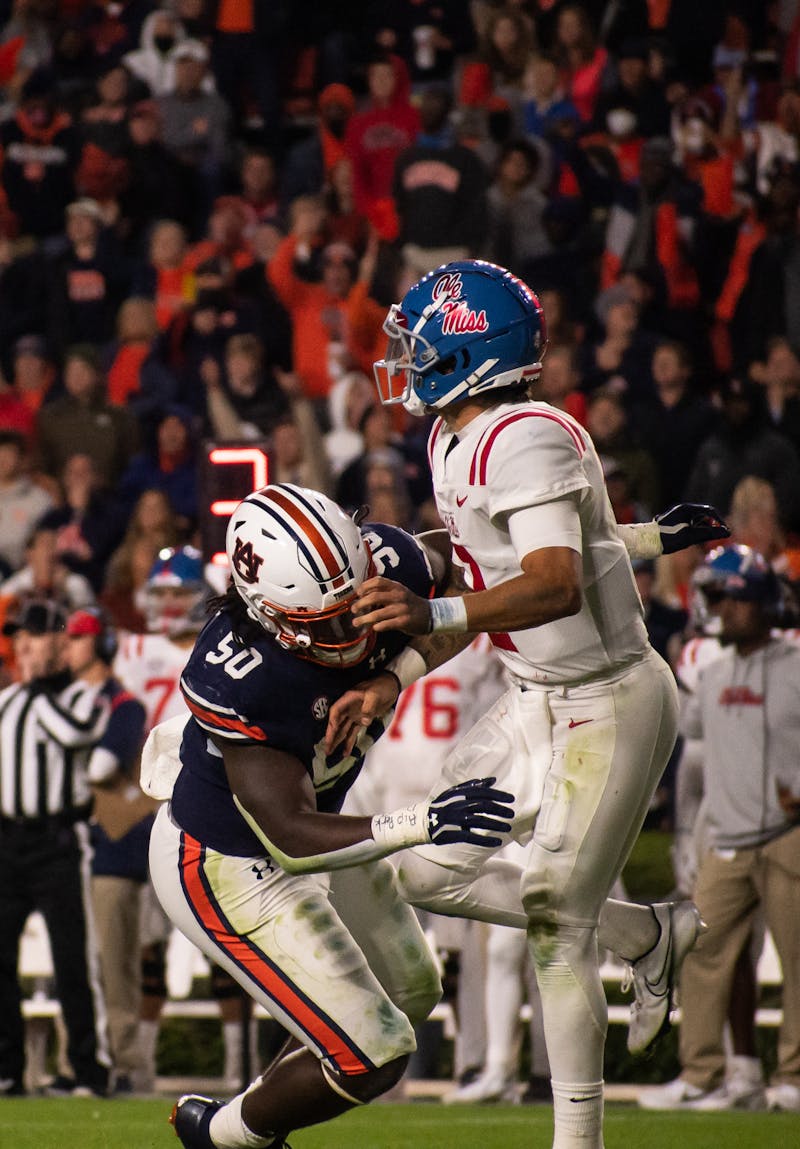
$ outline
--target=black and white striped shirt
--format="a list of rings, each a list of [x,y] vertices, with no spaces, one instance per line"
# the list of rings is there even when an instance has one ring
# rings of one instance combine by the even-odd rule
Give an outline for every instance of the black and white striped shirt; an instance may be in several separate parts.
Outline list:
[[[108,705],[95,688],[81,681],[74,682],[67,673],[53,676],[45,689],[32,690],[24,684],[15,684],[0,692],[0,816],[10,819],[41,819],[56,816],[73,817],[89,809],[92,795],[87,775],[87,763],[93,745],[103,733],[108,717]]]

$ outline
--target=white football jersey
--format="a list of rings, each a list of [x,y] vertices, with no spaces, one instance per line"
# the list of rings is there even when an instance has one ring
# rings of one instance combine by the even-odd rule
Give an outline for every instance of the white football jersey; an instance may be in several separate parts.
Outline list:
[[[691,694],[695,693],[699,676],[703,669],[719,658],[723,649],[716,637],[706,636],[698,636],[687,641],[681,650],[675,668],[675,675],[681,687]]]
[[[457,742],[486,712],[508,687],[504,669],[494,653],[487,636],[481,635],[467,648],[448,662],[412,684],[402,692],[391,723],[386,732],[369,751],[362,771],[347,798],[344,812],[369,814],[381,809],[391,809],[424,799],[439,776],[446,756]]]
[[[147,717],[147,732],[159,723],[180,715],[190,716],[179,687],[180,676],[192,651],[191,645],[184,648],[163,634],[128,634],[122,637],[114,663],[114,675],[145,705]]]
[[[432,428],[428,449],[438,510],[451,539],[455,561],[463,568],[468,586],[474,590],[488,589],[519,575],[524,554],[545,547],[570,545],[583,555],[583,604],[578,614],[529,629],[490,636],[503,662],[518,679],[547,685],[572,684],[618,671],[642,658],[648,646],[642,608],[625,547],[619,539],[597,452],[586,431],[571,417],[545,403],[501,404],[479,415],[455,435],[439,419]],[[580,519],[580,535],[566,539],[545,529],[539,537],[526,538],[523,553],[517,553],[508,527],[509,519],[516,512],[552,504],[561,497],[570,499]]]

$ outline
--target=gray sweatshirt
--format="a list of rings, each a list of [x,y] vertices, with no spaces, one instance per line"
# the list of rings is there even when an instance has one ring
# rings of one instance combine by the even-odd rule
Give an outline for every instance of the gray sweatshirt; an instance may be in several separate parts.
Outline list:
[[[687,738],[704,738],[704,789],[712,842],[717,849],[736,849],[760,846],[789,829],[791,825],[779,804],[777,789],[778,783],[800,795],[800,649],[779,638],[772,638],[767,645],[747,657],[739,656],[731,646],[700,674],[696,692],[687,705],[682,718],[682,731]]]

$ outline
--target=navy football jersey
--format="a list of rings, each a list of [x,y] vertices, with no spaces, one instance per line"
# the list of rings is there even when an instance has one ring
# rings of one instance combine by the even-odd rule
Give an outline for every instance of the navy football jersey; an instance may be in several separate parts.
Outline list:
[[[263,856],[264,847],[237,810],[228,784],[221,753],[207,735],[242,744],[257,744],[293,755],[303,763],[313,781],[319,811],[337,812],[361,768],[364,755],[390,723],[393,710],[363,728],[351,753],[345,757],[340,748],[327,757],[323,747],[329,706],[360,681],[378,672],[407,645],[409,637],[399,632],[380,632],[370,653],[352,667],[330,667],[311,662],[281,648],[267,631],[251,646],[242,646],[235,638],[226,611],[217,612],[201,631],[181,678],[181,689],[192,715],[186,727],[180,751],[182,767],[173,792],[172,811],[179,826],[211,848],[233,856]],[[399,581],[420,597],[429,597],[435,589],[431,568],[422,547],[406,532],[384,524],[368,524],[361,529],[370,546],[377,573]]]

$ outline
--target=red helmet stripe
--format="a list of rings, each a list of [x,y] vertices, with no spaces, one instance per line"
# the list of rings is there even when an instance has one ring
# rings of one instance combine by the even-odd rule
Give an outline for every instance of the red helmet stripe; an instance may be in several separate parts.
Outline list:
[[[294,503],[282,492],[271,489],[266,489],[259,493],[262,498],[272,501],[287,515],[296,527],[300,529],[314,547],[322,561],[328,573],[329,578],[333,578],[341,574],[343,566],[342,561],[334,552],[315,523]]]

